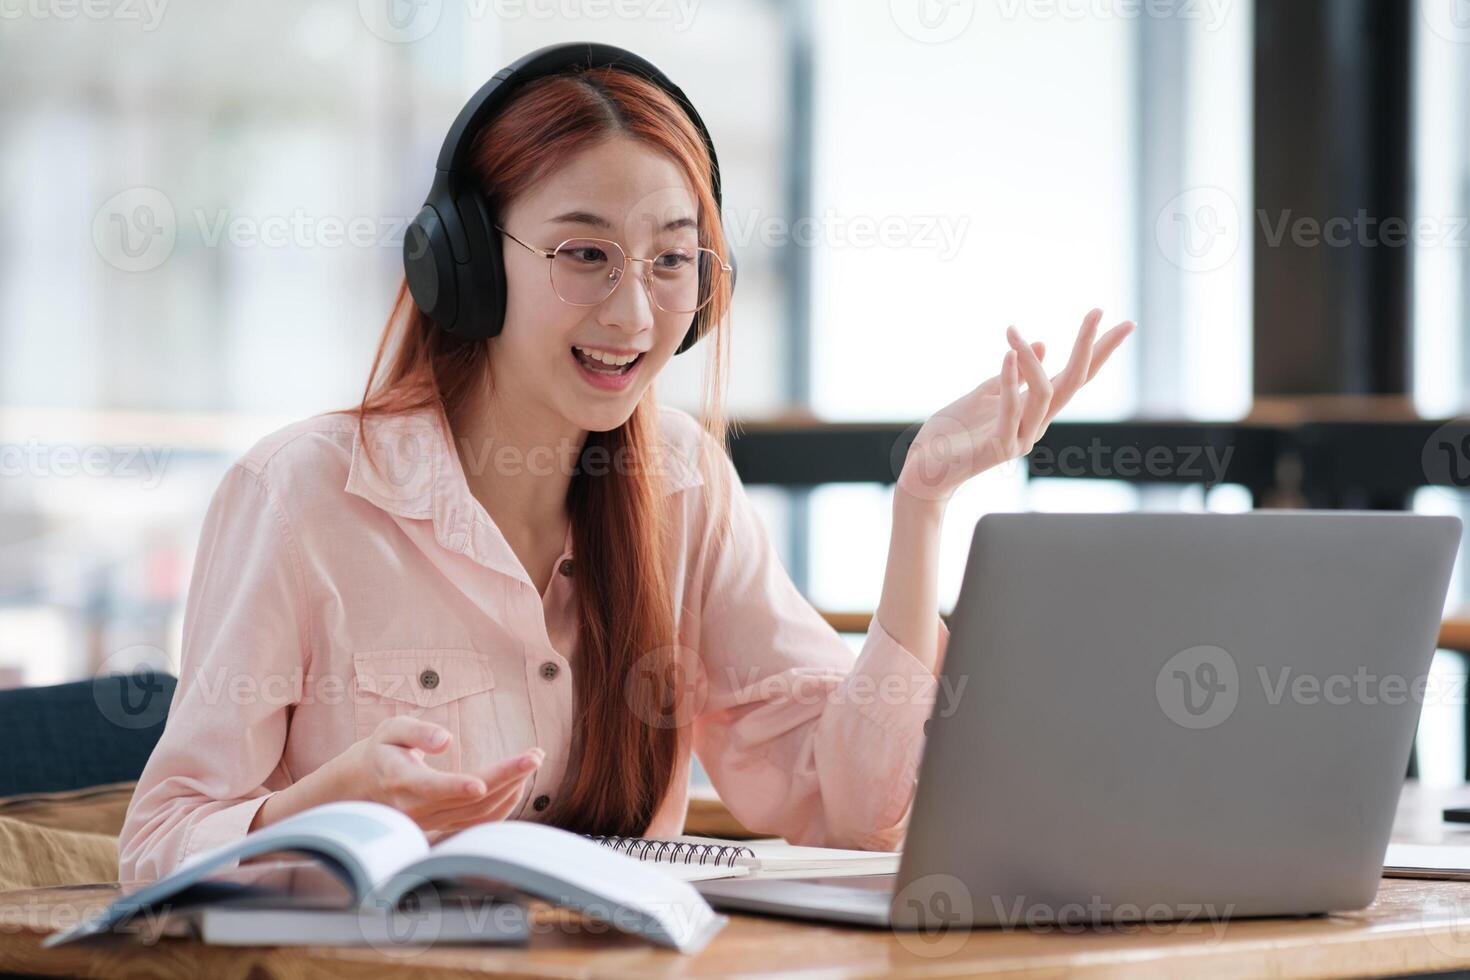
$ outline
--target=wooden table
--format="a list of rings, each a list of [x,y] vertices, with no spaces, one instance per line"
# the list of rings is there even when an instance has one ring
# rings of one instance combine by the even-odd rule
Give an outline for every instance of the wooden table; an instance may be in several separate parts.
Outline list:
[[[1461,612],[1443,621],[1438,642],[1440,648],[1464,652],[1470,652],[1470,612]]]
[[[587,924],[564,911],[538,905],[529,948],[511,949],[442,946],[382,952],[369,948],[216,948],[181,939],[161,939],[151,946],[122,943],[40,950],[41,936],[99,908],[116,893],[116,884],[0,893],[0,971],[104,977],[129,976],[234,978],[385,977],[692,977],[736,974],[793,977],[1057,977],[1270,977],[1385,976],[1470,969],[1470,883],[1384,880],[1375,904],[1364,911],[1301,919],[1243,920],[1217,925],[1150,925],[1128,930],[1090,929],[1062,932],[976,930],[931,940],[920,934],[807,924],[738,915],[698,956],[681,956]],[[1470,830],[1447,829],[1436,819],[1439,806],[1470,801],[1470,791],[1431,793],[1407,786],[1394,836],[1402,840],[1470,839]]]

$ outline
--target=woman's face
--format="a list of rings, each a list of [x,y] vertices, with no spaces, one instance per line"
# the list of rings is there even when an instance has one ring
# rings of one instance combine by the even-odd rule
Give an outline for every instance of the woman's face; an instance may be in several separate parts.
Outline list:
[[[492,384],[498,401],[552,413],[581,430],[608,431],[624,423],[689,329],[694,314],[666,312],[655,305],[643,283],[649,264],[634,262],[632,258],[651,258],[667,247],[698,247],[698,202],[679,165],[629,137],[616,137],[587,149],[512,202],[500,217],[500,225],[527,245],[552,250],[567,239],[596,238],[618,242],[628,257],[622,277],[606,300],[588,307],[565,303],[552,288],[550,261],[502,235],[508,295],[503,332],[489,341]],[[640,354],[625,374],[600,374],[585,364],[578,349],[612,355]]]

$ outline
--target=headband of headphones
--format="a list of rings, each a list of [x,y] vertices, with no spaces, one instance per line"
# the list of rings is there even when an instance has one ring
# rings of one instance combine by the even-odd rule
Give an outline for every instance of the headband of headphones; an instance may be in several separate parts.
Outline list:
[[[503,326],[507,292],[499,232],[494,227],[496,216],[466,171],[468,155],[479,132],[531,81],[575,69],[610,68],[631,72],[659,86],[679,104],[703,139],[711,164],[711,190],[718,209],[722,207],[720,168],[710,134],[696,110],[680,88],[648,61],[622,48],[604,44],[579,42],[545,47],[524,56],[497,73],[477,91],[457,115],[442,145],[428,199],[405,233],[403,256],[410,293],[421,312],[440,328],[460,339],[475,340],[497,336]],[[709,306],[696,313],[689,330],[675,353],[683,353],[708,330]]]

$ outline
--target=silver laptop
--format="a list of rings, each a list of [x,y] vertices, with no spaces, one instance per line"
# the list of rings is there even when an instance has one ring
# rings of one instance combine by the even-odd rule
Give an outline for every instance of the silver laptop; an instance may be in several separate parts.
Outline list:
[[[1352,511],[1258,511],[1246,514],[996,514],[977,522],[960,591],[898,874],[863,878],[714,880],[695,886],[718,908],[932,931],[958,925],[1049,926],[1317,913],[1361,908],[1373,900],[1408,761],[1462,526],[1457,517]]]

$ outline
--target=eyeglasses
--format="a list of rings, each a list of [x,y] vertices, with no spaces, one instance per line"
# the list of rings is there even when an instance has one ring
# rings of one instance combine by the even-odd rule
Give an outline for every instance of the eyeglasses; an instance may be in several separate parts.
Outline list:
[[[734,271],[711,248],[678,246],[665,249],[652,258],[629,257],[616,241],[594,238],[574,238],[565,240],[553,249],[538,248],[526,243],[497,224],[497,229],[528,250],[550,260],[550,278],[553,289],[562,301],[575,306],[595,306],[606,300],[620,284],[628,261],[649,263],[643,279],[648,295],[662,311],[674,313],[694,313],[701,309],[716,295],[724,277]]]

